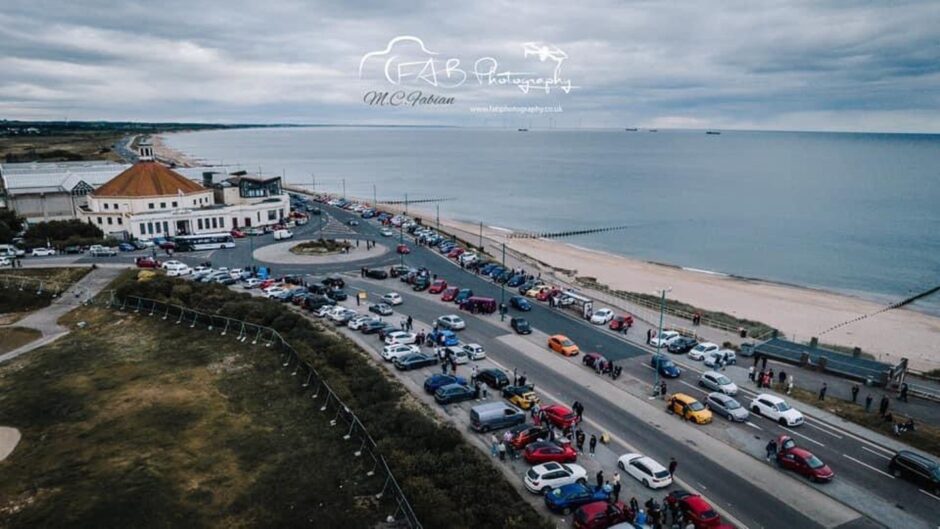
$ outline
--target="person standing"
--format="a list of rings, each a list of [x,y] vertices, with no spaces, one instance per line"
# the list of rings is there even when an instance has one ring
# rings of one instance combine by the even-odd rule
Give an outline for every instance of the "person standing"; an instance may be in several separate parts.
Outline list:
[[[594,457],[597,443],[597,439],[595,434],[592,434],[589,441],[589,452],[592,458],[593,457]]]
[[[870,409],[873,399],[872,395],[870,393],[866,396],[865,403],[865,409],[866,413],[871,411],[870,410]]]
[[[748,377],[751,382],[755,382],[755,367],[751,365],[748,369]]]
[[[778,376],[779,386],[784,387],[787,379],[787,375],[786,375],[785,371],[781,370]]]
[[[775,440],[771,439],[765,447],[766,451],[766,459],[769,463],[772,458],[776,456],[777,450],[777,445]]]
[[[646,341],[647,345],[651,345],[652,338],[653,334],[653,331],[651,327],[647,332]]]
[[[794,383],[794,378],[791,374],[788,378],[787,382],[786,391],[787,395],[791,394]]]
[[[514,458],[512,442],[512,432],[508,430],[503,434],[503,442],[506,446],[509,458],[511,460]]]
[[[499,455],[500,461],[505,461],[506,452],[507,446],[506,448],[506,443],[503,442],[498,444],[499,451]]]
[[[596,478],[597,488],[603,487],[602,486],[604,482],[604,477],[603,470],[599,470],[596,474]]]
[[[614,502],[619,501],[619,496],[621,489],[621,478],[619,472],[615,471],[612,481],[613,485]]]
[[[491,452],[492,457],[498,457],[499,448],[498,450],[499,441],[495,434],[491,434],[490,438]]]
[[[879,407],[879,414],[883,417],[887,414],[889,406],[889,400],[887,395],[883,395]]]
[[[580,428],[576,433],[576,443],[577,449],[579,453],[583,453],[583,447],[585,440],[585,433]]]
[[[858,384],[853,384],[852,389],[851,387],[852,398],[852,402],[855,403],[857,402],[857,397],[860,390]]]
[[[676,459],[673,457],[671,457],[670,460],[668,467],[669,472],[671,477],[674,477],[675,472],[678,464]]]
[[[908,402],[908,385],[906,382],[901,385],[899,399],[900,400],[904,402]]]
[[[634,495],[629,501],[629,505],[630,509],[634,514],[635,517],[639,514],[640,510],[638,501]]]
[[[824,382],[819,392],[818,396],[818,400],[820,401],[824,401],[827,390],[827,384],[828,383]]]

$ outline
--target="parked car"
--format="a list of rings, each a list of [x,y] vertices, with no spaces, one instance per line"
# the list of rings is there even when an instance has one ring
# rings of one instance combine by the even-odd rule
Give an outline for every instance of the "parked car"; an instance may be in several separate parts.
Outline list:
[[[385,328],[387,324],[380,320],[373,320],[363,325],[360,329],[360,332],[364,334],[373,334],[378,333],[381,329]]]
[[[531,327],[526,319],[522,318],[513,317],[510,321],[510,326],[517,334],[524,335],[532,333]]]
[[[460,289],[457,293],[453,300],[455,303],[459,304],[467,300],[473,296],[473,291],[470,289]]]
[[[368,278],[383,280],[389,278],[389,273],[382,269],[365,269],[365,276]]]
[[[667,348],[668,352],[675,354],[686,354],[698,345],[698,341],[690,337],[680,336],[669,344]]]
[[[459,289],[455,287],[446,287],[442,293],[441,300],[446,302],[453,301],[456,297],[459,291]]]
[[[532,309],[532,305],[529,300],[522,296],[512,296],[509,302],[509,306],[518,310],[523,311],[529,311]]]
[[[439,404],[448,404],[470,400],[474,398],[475,394],[475,390],[467,385],[458,383],[454,383],[438,388],[434,395],[435,401]]]
[[[782,435],[777,438],[777,447],[776,462],[784,469],[791,470],[816,482],[830,482],[834,477],[834,472],[816,456],[806,449],[799,447],[789,435]]]
[[[667,411],[689,421],[699,424],[706,424],[712,422],[712,414],[704,405],[693,397],[683,393],[675,393],[668,398],[667,405]]]
[[[411,271],[410,267],[403,265],[394,265],[389,268],[389,273],[391,277],[398,277],[403,276],[407,274]]]
[[[136,267],[141,268],[148,268],[153,269],[160,268],[160,261],[156,260],[151,257],[140,257],[135,260]]]
[[[495,368],[481,369],[477,374],[477,378],[480,382],[485,384],[494,389],[500,389],[510,384],[508,377],[503,371]]]
[[[391,307],[385,303],[377,303],[369,306],[368,310],[373,313],[378,314],[382,316],[388,316],[393,314],[393,311]]]
[[[553,404],[542,407],[542,410],[545,414],[547,421],[563,431],[567,427],[576,425],[578,421],[577,414],[569,408],[560,404]]]
[[[120,252],[130,252],[135,251],[139,248],[135,245],[130,242],[122,242],[117,245]]]
[[[445,352],[451,359],[455,364],[459,365],[463,365],[469,363],[470,359],[468,355],[461,347],[457,346],[451,346],[445,348]]]
[[[590,323],[597,325],[605,325],[609,323],[615,317],[614,312],[610,309],[606,308],[602,308],[595,311],[591,314]]]
[[[663,331],[652,338],[649,344],[654,347],[667,347],[681,336],[677,331]]]
[[[367,315],[357,315],[349,320],[346,326],[352,330],[359,330],[368,322],[375,321],[374,317]]]
[[[547,439],[549,434],[548,426],[544,425],[536,426],[532,424],[521,424],[510,428],[510,443],[515,449],[520,450],[524,449],[527,445],[537,441]]]
[[[732,396],[736,395],[738,392],[738,388],[727,376],[715,371],[707,371],[702,374],[698,382],[699,386],[713,391],[717,391]]]
[[[290,230],[284,229],[277,229],[273,233],[274,240],[284,240],[292,238],[294,234]]]
[[[463,344],[462,348],[467,354],[470,359],[476,361],[484,359],[486,355],[485,349],[480,345],[475,343],[471,343],[469,344]]]
[[[526,462],[530,464],[536,464],[549,462],[570,463],[577,461],[577,450],[574,449],[569,442],[537,441],[526,446],[523,453],[523,457]]]
[[[466,324],[464,320],[457,315],[450,314],[448,315],[441,316],[436,320],[439,327],[440,328],[451,330],[461,330],[466,328]]]
[[[784,399],[770,394],[759,394],[751,400],[750,407],[751,412],[763,416],[784,426],[797,426],[803,424],[804,418],[802,414],[797,410],[791,407]]]
[[[387,334],[384,339],[384,341],[387,345],[396,344],[406,344],[410,345],[416,343],[417,337],[414,333],[398,330]]]
[[[940,497],[940,464],[926,457],[914,452],[906,450],[901,450],[891,459],[888,465],[889,472],[896,477],[908,480]]]
[[[736,364],[736,354],[733,350],[725,349],[724,350],[712,351],[706,354],[703,360],[704,365],[708,367],[716,367],[719,359],[720,359],[723,366]]]
[[[530,384],[522,386],[511,385],[507,386],[502,389],[502,396],[511,403],[522,409],[527,410],[540,402],[540,399],[534,391],[534,386]]]
[[[676,505],[678,510],[683,513],[685,519],[691,523],[697,528],[705,528],[718,527],[721,522],[720,515],[713,509],[711,505],[700,496],[684,490],[673,490],[666,497],[665,502],[667,506]]]
[[[476,431],[483,432],[516,426],[525,423],[526,419],[526,413],[519,409],[506,403],[497,401],[479,405],[472,407],[469,413],[471,428]]]
[[[548,342],[548,348],[553,351],[563,354],[565,356],[576,356],[580,351],[576,344],[564,335],[554,335],[549,337]]]
[[[583,356],[582,361],[583,364],[588,367],[594,369],[599,365],[602,368],[610,362],[602,355],[599,353],[593,352],[591,353],[587,353]]]
[[[438,373],[430,376],[424,382],[423,386],[426,393],[433,394],[440,388],[452,384],[467,384],[467,380],[462,377]]]
[[[615,316],[610,322],[609,325],[609,329],[616,331],[620,331],[624,328],[630,328],[634,325],[634,320],[633,315],[625,314]]]
[[[547,508],[552,512],[567,515],[583,505],[599,501],[607,501],[609,497],[609,493],[604,490],[603,487],[595,487],[589,484],[575,483],[553,489],[544,496],[544,500]]]
[[[692,348],[687,355],[690,360],[695,360],[697,361],[704,360],[705,355],[711,352],[716,352],[719,350],[719,346],[713,343],[707,342],[703,342]]]
[[[629,475],[648,488],[655,489],[667,487],[672,483],[672,477],[668,470],[659,463],[651,458],[637,453],[629,453],[621,456],[618,460],[618,467]]]
[[[633,519],[634,513],[622,502],[598,501],[583,505],[574,513],[573,520],[573,525],[574,529],[607,529],[612,527],[617,524]]]
[[[436,364],[438,360],[436,356],[423,353],[413,353],[395,359],[393,362],[396,368],[404,371],[416,369],[429,366]]]
[[[432,294],[439,294],[444,291],[447,287],[447,282],[442,279],[437,279],[432,282],[427,291]]]
[[[526,473],[523,480],[525,488],[531,492],[544,495],[554,488],[579,482],[583,484],[587,483],[587,472],[582,466],[574,464],[566,464],[554,462],[549,462],[531,467]]]
[[[391,292],[383,295],[381,299],[385,303],[391,306],[395,306],[403,304],[403,299],[400,294],[395,292]]]
[[[659,372],[660,375],[667,378],[676,378],[681,375],[681,371],[677,365],[670,359],[661,354],[654,354],[651,358],[650,365]]]
[[[749,418],[749,411],[744,407],[734,398],[719,392],[713,392],[708,394],[705,400],[705,404],[713,413],[735,422],[746,422]]]

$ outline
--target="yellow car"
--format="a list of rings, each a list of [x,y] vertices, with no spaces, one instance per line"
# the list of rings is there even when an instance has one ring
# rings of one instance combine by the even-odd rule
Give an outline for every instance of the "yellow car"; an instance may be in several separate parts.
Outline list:
[[[691,396],[683,393],[675,393],[669,399],[667,405],[667,412],[679,415],[684,419],[689,420],[698,424],[709,424],[712,420],[712,413],[700,402]]]
[[[580,351],[576,344],[564,335],[554,335],[548,338],[548,347],[552,350],[567,356],[576,356]]]
[[[530,390],[525,391],[521,391],[509,392],[507,399],[510,403],[524,410],[528,410],[541,401],[537,394]]]
[[[538,285],[526,291],[526,296],[532,298],[536,298],[540,293],[553,289],[548,285]]]

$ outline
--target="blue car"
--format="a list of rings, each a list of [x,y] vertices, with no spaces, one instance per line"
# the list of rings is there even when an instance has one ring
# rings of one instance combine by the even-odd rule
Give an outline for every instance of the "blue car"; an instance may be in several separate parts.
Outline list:
[[[479,269],[479,270],[482,275],[486,275],[488,276],[493,269],[494,268],[498,266],[497,264],[493,263],[489,263],[484,265]]]
[[[660,375],[667,378],[678,378],[682,374],[680,370],[672,360],[662,355],[654,355],[651,359],[651,366],[656,369],[657,369]]]
[[[525,276],[521,274],[516,274],[511,277],[506,283],[507,287],[516,288],[522,285],[526,280]]]
[[[459,305],[462,302],[468,299],[473,296],[473,291],[470,289],[460,289],[453,301]]]
[[[455,346],[459,344],[459,340],[457,336],[454,332],[447,330],[441,330],[439,329],[428,334],[427,337],[431,344],[436,344],[440,346]]]
[[[497,265],[490,269],[488,273],[486,274],[490,277],[497,277],[505,272],[506,269],[504,267]]]
[[[119,250],[125,252],[134,251],[138,249],[135,245],[128,242],[123,242],[118,245]]]
[[[532,308],[532,306],[528,299],[522,296],[512,296],[510,299],[510,306],[521,311],[530,311]]]
[[[440,388],[450,384],[456,384],[467,385],[466,378],[449,375],[435,374],[426,379],[424,383],[424,389],[428,394],[433,394]]]
[[[440,245],[439,248],[440,253],[448,253],[456,246],[455,244],[450,242],[447,242]]]
[[[545,494],[544,499],[546,505],[550,511],[567,515],[576,510],[583,505],[598,501],[607,501],[610,495],[601,487],[594,487],[586,484],[578,483],[573,483],[556,488]]]

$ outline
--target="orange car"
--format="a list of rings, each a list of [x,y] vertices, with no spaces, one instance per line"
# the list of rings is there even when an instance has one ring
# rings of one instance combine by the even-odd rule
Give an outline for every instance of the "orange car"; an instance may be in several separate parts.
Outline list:
[[[576,344],[564,335],[554,335],[548,338],[548,347],[552,350],[558,352],[566,356],[574,356],[579,354],[580,350]]]

